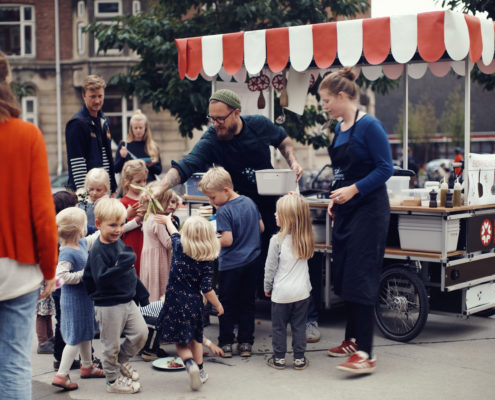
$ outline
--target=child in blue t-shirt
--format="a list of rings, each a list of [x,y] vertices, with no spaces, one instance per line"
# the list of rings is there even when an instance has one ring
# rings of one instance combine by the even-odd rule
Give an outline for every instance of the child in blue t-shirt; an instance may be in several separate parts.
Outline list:
[[[243,357],[250,357],[254,339],[255,293],[256,285],[256,267],[261,251],[261,237],[264,227],[259,211],[255,203],[249,198],[234,192],[232,180],[230,175],[223,167],[212,167],[203,177],[199,184],[199,188],[209,199],[211,204],[217,208],[216,216],[217,232],[221,233],[220,242],[222,248],[219,257],[218,279],[219,296],[225,312],[219,319],[219,345],[222,349],[226,358],[232,357],[232,345],[234,341],[234,324],[238,322],[238,352]]]

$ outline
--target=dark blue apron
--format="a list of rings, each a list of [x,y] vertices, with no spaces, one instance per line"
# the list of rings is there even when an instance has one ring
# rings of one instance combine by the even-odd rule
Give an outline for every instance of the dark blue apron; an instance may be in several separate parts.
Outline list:
[[[332,233],[332,274],[334,291],[346,301],[368,305],[372,305],[376,303],[390,216],[390,208],[386,186],[384,184],[364,197],[359,193],[347,202],[343,204],[334,204],[334,223]],[[357,111],[354,122],[347,142],[335,148],[337,134],[328,150],[334,170],[335,180],[332,190],[351,185],[368,175],[374,167],[364,163],[355,153],[353,142],[353,136],[358,114]]]

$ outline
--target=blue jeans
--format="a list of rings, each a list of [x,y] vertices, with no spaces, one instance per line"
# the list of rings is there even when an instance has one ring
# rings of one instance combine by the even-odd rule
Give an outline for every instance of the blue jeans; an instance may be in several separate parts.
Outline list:
[[[31,357],[33,338],[35,328],[36,306],[39,293],[39,289],[16,298],[0,302],[0,389],[1,397],[6,399],[21,400],[30,400],[32,389],[32,378]]]

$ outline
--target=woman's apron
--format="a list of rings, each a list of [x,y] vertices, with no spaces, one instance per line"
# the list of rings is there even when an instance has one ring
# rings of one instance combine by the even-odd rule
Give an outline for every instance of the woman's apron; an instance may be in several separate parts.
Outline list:
[[[359,193],[344,204],[334,204],[334,223],[332,233],[332,277],[335,292],[346,301],[362,304],[371,305],[376,303],[390,216],[390,208],[385,183],[377,189],[363,197]],[[353,141],[353,135],[358,116],[357,112],[354,123],[351,129],[348,142],[335,148],[336,136],[328,150],[334,170],[335,180],[332,190],[351,185],[365,177],[372,171],[373,167],[364,163],[355,153]]]

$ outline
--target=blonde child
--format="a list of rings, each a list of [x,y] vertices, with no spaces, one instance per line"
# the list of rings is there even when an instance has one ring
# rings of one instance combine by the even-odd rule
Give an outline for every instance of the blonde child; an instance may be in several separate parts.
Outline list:
[[[306,368],[310,362],[305,358],[306,340],[306,330],[307,312],[311,287],[307,260],[313,256],[314,248],[314,242],[309,207],[307,203],[300,195],[290,194],[284,196],[277,201],[276,208],[276,222],[280,229],[279,233],[271,237],[265,268],[264,287],[265,295],[271,298],[272,334],[272,342],[274,354],[268,361],[268,365],[276,369],[284,369],[287,346],[287,325],[290,321],[292,336],[292,344],[294,355],[294,368],[300,370]]]
[[[157,214],[155,217],[151,216],[143,223],[143,234],[144,238],[141,256],[141,280],[150,294],[150,302],[159,300],[165,293],[169,277],[172,246],[170,236],[164,224],[165,222],[163,214]],[[155,198],[162,206],[165,213],[169,208],[169,204],[174,200],[174,192],[170,189],[161,193]],[[142,196],[143,208],[146,208],[148,200],[146,196]],[[158,186],[158,182],[153,182],[148,187]]]
[[[232,346],[234,342],[234,325],[238,322],[238,352],[241,357],[251,357],[254,339],[255,319],[255,293],[256,269],[261,251],[261,234],[264,230],[264,225],[259,211],[255,203],[249,198],[235,192],[230,174],[222,167],[213,167],[208,170],[199,183],[199,188],[209,199],[211,204],[217,208],[216,217],[217,231],[221,234],[220,243],[222,248],[219,257],[218,275],[219,295],[226,312],[219,320],[219,344],[224,352],[224,357],[229,358],[233,355]]]
[[[191,390],[197,390],[209,378],[203,367],[203,307],[202,293],[211,304],[216,308],[219,316],[223,314],[223,307],[217,297],[212,285],[213,269],[213,261],[218,257],[220,246],[213,228],[205,219],[198,216],[193,216],[186,220],[180,235],[175,227],[170,214],[165,217],[166,226],[171,236],[173,253],[169,281],[164,304],[158,319],[158,330],[161,338],[166,341],[175,342],[178,354],[184,362],[189,376],[189,382]]]
[[[61,289],[60,305],[61,309],[61,333],[66,344],[63,351],[59,369],[52,381],[52,385],[68,390],[74,390],[78,388],[78,384],[71,381],[68,373],[75,358],[80,351],[82,362],[80,373],[81,378],[104,378],[104,372],[91,362],[91,341],[94,335],[94,306],[82,282],[82,276],[88,255],[88,251],[92,246],[100,233],[97,233],[86,237],[87,217],[82,209],[75,207],[69,207],[59,212],[56,217],[60,246],[59,260],[57,267],[57,275],[64,283]]]
[[[132,185],[143,187],[145,186],[148,175],[148,171],[143,160],[132,160],[126,162],[122,170],[122,188],[123,196],[120,200],[127,210],[127,219],[131,220],[135,217],[140,205],[139,201],[142,191],[131,186]],[[136,255],[135,267],[138,277],[140,277],[141,254],[143,246],[143,233],[141,229],[135,229],[124,234],[123,239],[124,243],[129,246],[132,247]]]
[[[147,326],[137,306],[136,302],[142,305],[148,304],[148,293],[137,277],[136,272],[133,266],[136,256],[130,247],[126,246],[120,238],[123,232],[126,215],[126,210],[124,206],[119,200],[111,198],[100,199],[95,208],[95,223],[100,232],[99,238],[95,243],[89,253],[83,276],[83,280],[87,290],[95,305],[95,316],[100,328],[100,338],[102,346],[102,355],[103,367],[107,381],[106,390],[113,393],[131,394],[140,391],[139,375],[129,362],[145,345],[148,334]],[[120,338],[123,333],[124,339],[122,343]]]
[[[81,193],[86,197],[78,203],[78,207],[84,210],[87,217],[90,234],[94,231],[95,222],[94,211],[95,203],[101,198],[110,194],[110,179],[108,174],[104,168],[92,168],[87,174],[85,178],[84,189]],[[81,194],[78,190],[79,196]]]
[[[145,114],[142,113],[141,110],[136,110],[130,121],[130,128],[126,140],[121,142],[117,151],[114,164],[116,173],[122,171],[126,161],[133,159],[140,159],[144,161],[149,171],[147,178],[148,182],[153,181],[156,175],[162,174],[162,166],[158,146],[152,138],[149,122]]]

